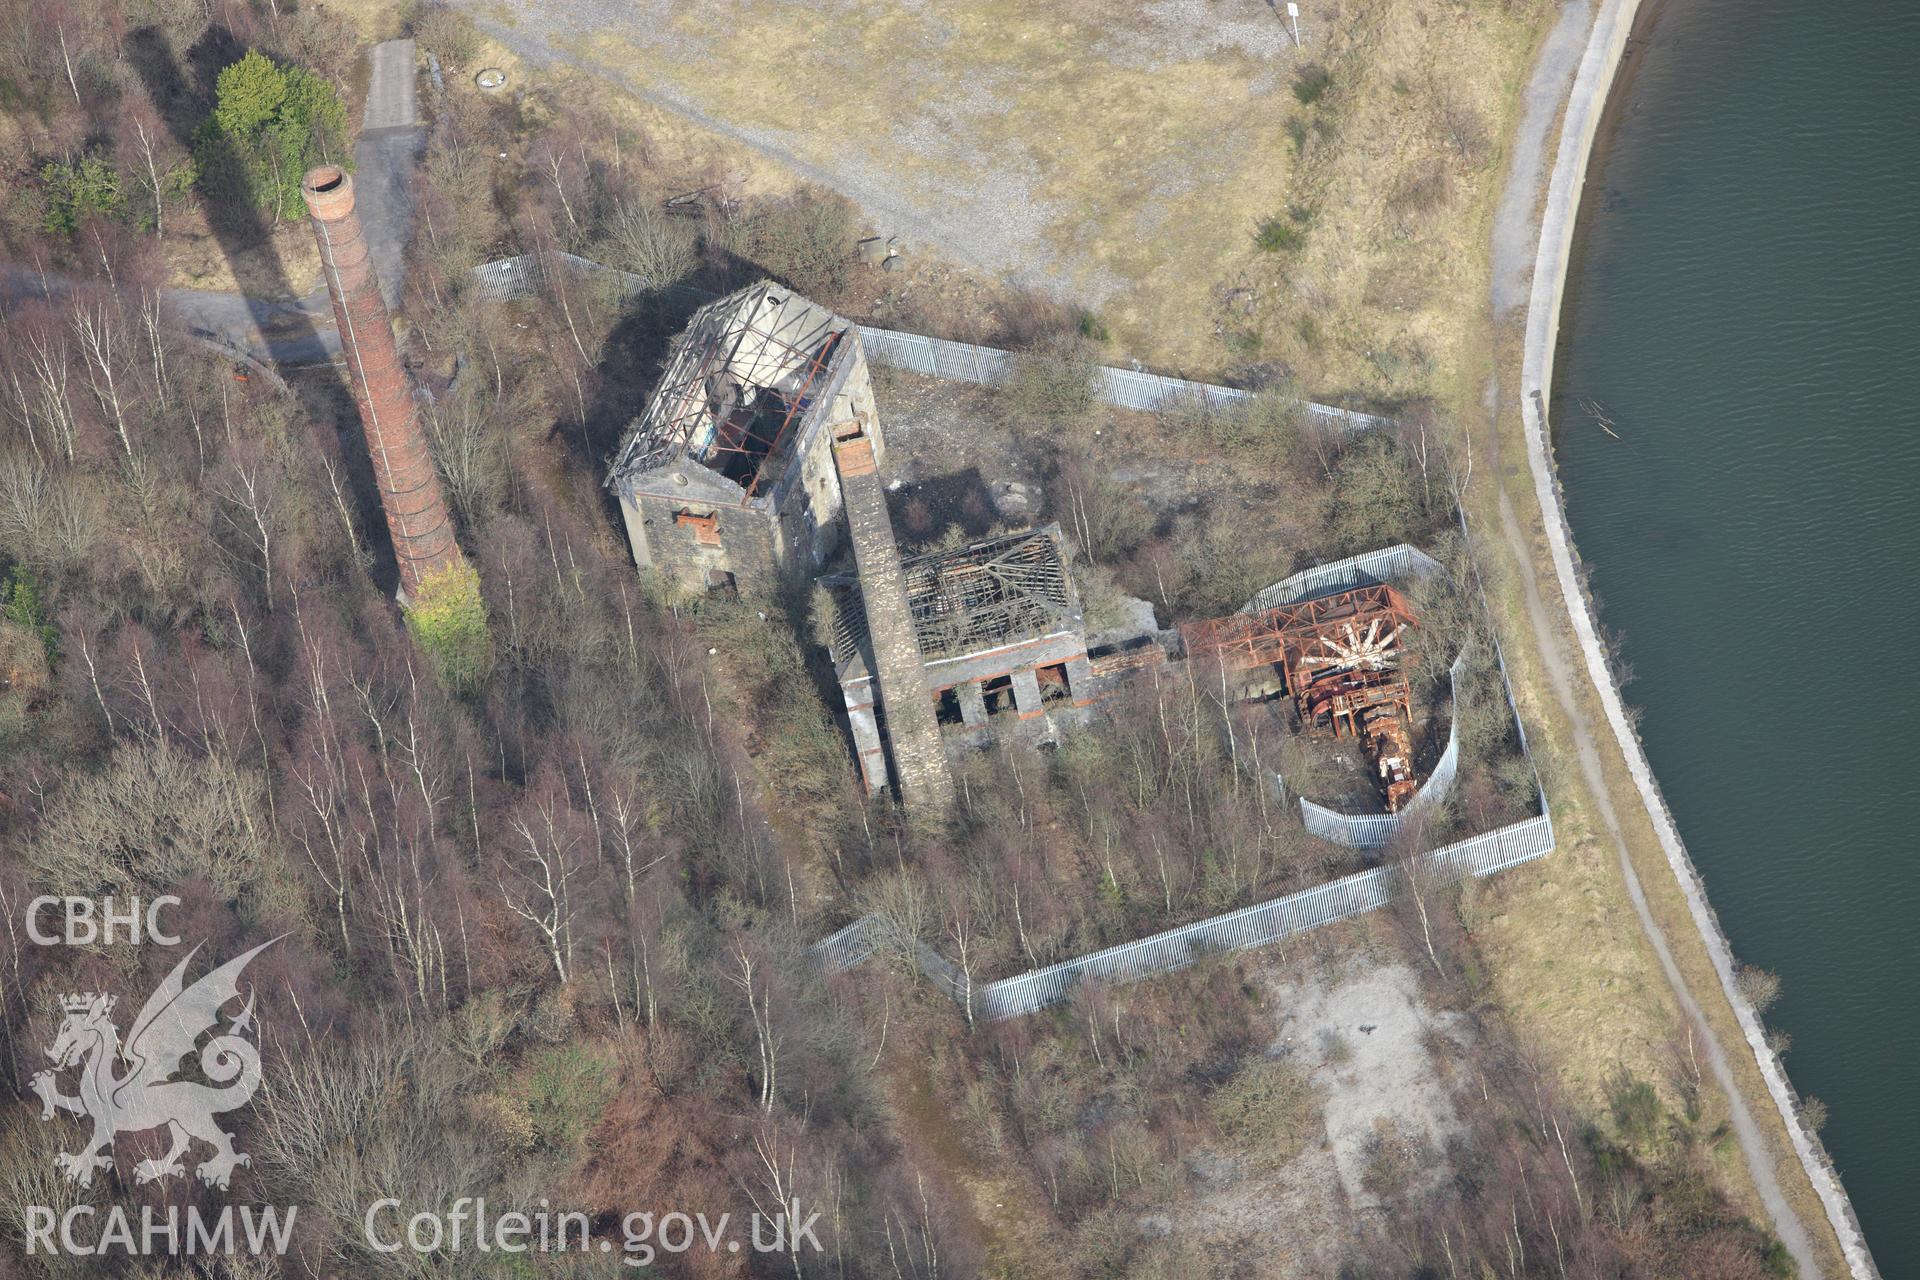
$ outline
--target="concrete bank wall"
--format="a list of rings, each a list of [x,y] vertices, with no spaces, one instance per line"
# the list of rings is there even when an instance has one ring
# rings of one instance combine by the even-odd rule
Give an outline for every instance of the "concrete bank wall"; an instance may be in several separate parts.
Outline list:
[[[1628,768],[1746,1040],[1801,1163],[1823,1205],[1854,1278],[1879,1280],[1855,1213],[1824,1150],[1799,1120],[1796,1095],[1776,1055],[1766,1044],[1761,1020],[1737,987],[1731,948],[1664,800],[1605,657],[1590,600],[1584,592],[1551,446],[1545,399],[1551,390],[1557,332],[1580,200],[1594,142],[1641,0],[1605,0],[1597,14],[1567,107],[1545,205],[1529,300],[1522,373],[1522,405],[1529,462],[1560,589],[1566,602],[1576,641]]]

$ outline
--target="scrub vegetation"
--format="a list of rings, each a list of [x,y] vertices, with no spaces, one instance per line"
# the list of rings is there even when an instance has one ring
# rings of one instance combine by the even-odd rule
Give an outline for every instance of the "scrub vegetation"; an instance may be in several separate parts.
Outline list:
[[[274,218],[291,221],[306,215],[299,184],[304,173],[318,163],[335,163],[351,167],[344,108],[334,87],[306,68],[282,66],[255,50],[219,71],[214,108],[195,134],[195,157],[202,182],[208,184],[217,200],[245,202]]]

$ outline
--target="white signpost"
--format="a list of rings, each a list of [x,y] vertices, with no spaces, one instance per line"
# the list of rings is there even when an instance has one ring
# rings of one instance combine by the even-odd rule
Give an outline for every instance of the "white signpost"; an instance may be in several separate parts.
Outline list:
[[[1299,5],[1289,0],[1286,6],[1287,14],[1290,20],[1294,40],[1297,48],[1301,46],[1298,25]]]

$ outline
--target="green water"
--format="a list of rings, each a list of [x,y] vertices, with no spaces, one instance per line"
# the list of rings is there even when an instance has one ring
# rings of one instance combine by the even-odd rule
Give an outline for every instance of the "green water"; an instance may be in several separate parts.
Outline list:
[[[1738,956],[1780,974],[1785,991],[1769,1020],[1793,1036],[1786,1063],[1797,1088],[1828,1103],[1826,1139],[1886,1277],[1920,1276],[1920,1220],[1912,1201],[1920,1160],[1920,866],[1920,584],[1920,378],[1914,373],[1920,297],[1920,5],[1885,0],[1826,6],[1775,0],[1673,0],[1653,21],[1594,164],[1563,324],[1552,413],[1570,517],[1609,627],[1623,635],[1648,752]],[[1614,440],[1582,408],[1591,400],[1616,424]]]

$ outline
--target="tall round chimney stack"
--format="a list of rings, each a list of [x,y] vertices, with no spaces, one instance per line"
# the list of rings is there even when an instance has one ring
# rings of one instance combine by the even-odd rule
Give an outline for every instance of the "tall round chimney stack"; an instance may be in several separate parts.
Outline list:
[[[322,165],[305,174],[301,190],[308,209],[384,513],[398,562],[403,596],[417,598],[421,582],[436,572],[463,563],[448,510],[397,350],[391,324],[358,217],[351,177],[336,165]]]

